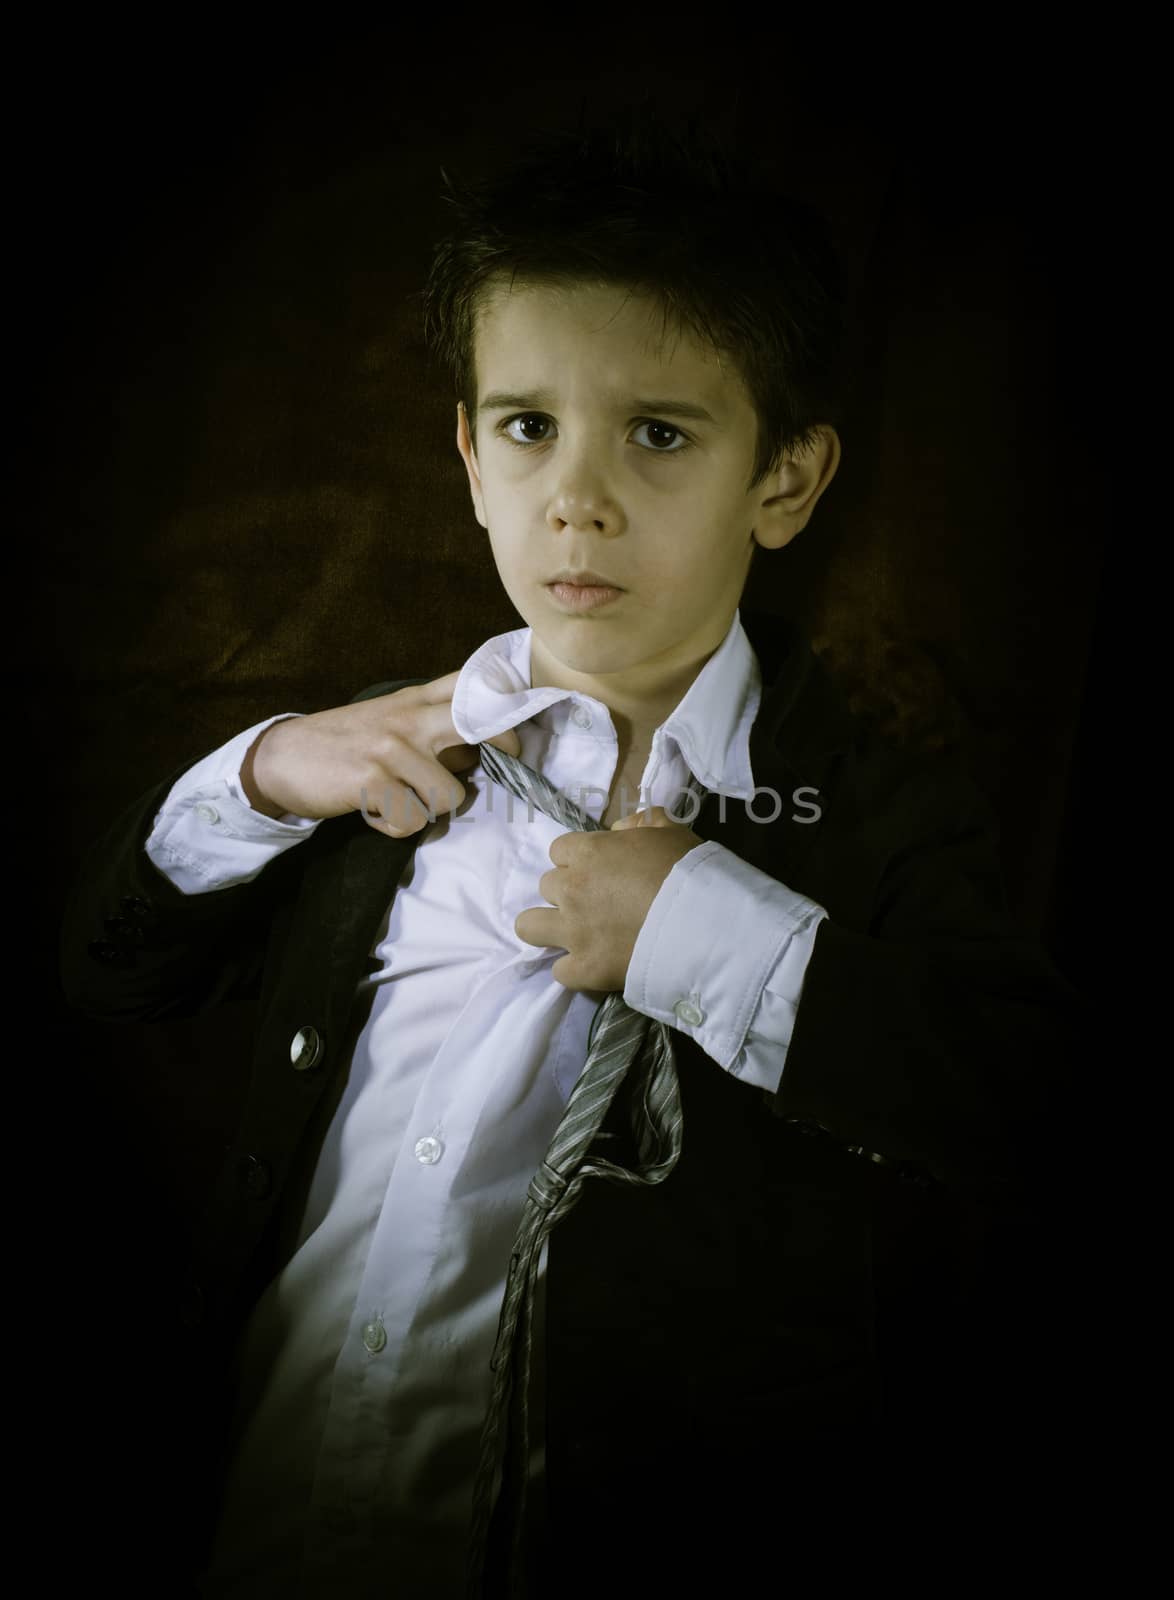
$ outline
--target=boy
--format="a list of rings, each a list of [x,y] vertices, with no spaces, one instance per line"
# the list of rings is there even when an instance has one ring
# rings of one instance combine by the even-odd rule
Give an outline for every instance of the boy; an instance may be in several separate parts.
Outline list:
[[[840,463],[835,381],[840,317],[832,262],[806,215],[653,132],[623,141],[551,139],[483,191],[453,191],[455,215],[426,287],[427,327],[457,380],[457,445],[502,583],[526,626],[486,641],[458,671],[377,683],[344,708],[268,719],[164,782],[115,825],[81,880],[66,928],[64,971],[73,1002],[98,1015],[156,1020],[256,992],[258,1031],[248,1107],[204,1221],[183,1306],[212,1342],[234,1340],[234,1414],[222,1503],[201,1592],[211,1595],[521,1593],[558,1595],[767,1558],[780,1526],[810,1537],[810,1517],[862,1516],[904,1447],[934,1449],[932,1362],[967,1217],[1021,1193],[1064,1066],[1067,993],[1047,962],[1005,919],[987,811],[958,772],[889,748],[852,717],[794,629],[740,607],[754,548],[780,549],[805,528]],[[497,1343],[537,1182],[616,996],[672,1049],[654,1080],[641,1053],[605,1108],[590,1156],[637,1178],[590,1177],[545,1240],[518,1339],[533,1339],[530,1373]],[[556,794],[522,810],[528,768]],[[667,1083],[668,1118],[652,1110],[651,1083]],[[636,1144],[655,1121],[658,1163]],[[512,1466],[488,1446],[512,1440]]]

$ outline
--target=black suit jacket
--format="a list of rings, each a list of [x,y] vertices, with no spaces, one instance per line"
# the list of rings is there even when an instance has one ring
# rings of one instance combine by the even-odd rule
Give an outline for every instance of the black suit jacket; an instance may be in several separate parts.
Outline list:
[[[988,1218],[1031,1215],[1056,1113],[1066,1098],[1079,1019],[1069,987],[1006,913],[991,812],[957,763],[891,748],[851,715],[815,656],[791,624],[744,609],[741,616],[763,671],[763,700],[750,737],[754,781],[784,797],[778,820],[759,825],[741,803],[709,797],[692,827],[825,907],[778,1093],[736,1082],[685,1035],[675,1036],[684,1110],[684,1153],[669,1181],[644,1190],[592,1182],[549,1241],[545,1350],[549,1524],[556,1536],[587,1515],[592,1530],[590,1577],[626,1570],[641,1549],[653,1577],[668,1570],[643,1531],[656,1508],[674,1517],[678,1562],[745,1549],[843,1505],[849,1477],[869,1505],[921,1463],[923,1484],[935,1478],[973,1352],[957,1340],[975,1248]],[[353,815],[329,821],[246,885],[184,897],[153,868],[142,847],[176,772],[120,817],[93,850],[77,884],[64,931],[63,972],[71,1003],[98,1017],[146,1021],[189,1015],[244,993],[258,997],[248,1105],[175,1290],[185,1324],[210,1353],[226,1351],[251,1301],[289,1251],[316,1154],[345,1079],[351,1042],[362,1022],[354,1001],[381,919],[419,836],[395,841]],[[291,1067],[291,1038],[312,1027],[325,1045],[312,1071]],[[789,800],[798,788],[818,791],[819,818]],[[606,1130],[622,1140],[627,1121],[618,1101]],[[365,697],[427,680],[414,677],[374,685]]]

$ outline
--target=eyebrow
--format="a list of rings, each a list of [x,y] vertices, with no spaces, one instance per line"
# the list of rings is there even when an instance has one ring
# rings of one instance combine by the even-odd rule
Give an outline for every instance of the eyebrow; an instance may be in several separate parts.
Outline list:
[[[717,421],[707,409],[693,402],[676,399],[634,397],[626,401],[612,402],[616,411],[627,410],[685,418],[717,425]],[[500,410],[539,410],[551,407],[556,397],[550,390],[536,390],[527,394],[496,391],[485,396],[477,409],[482,412],[492,412]]]

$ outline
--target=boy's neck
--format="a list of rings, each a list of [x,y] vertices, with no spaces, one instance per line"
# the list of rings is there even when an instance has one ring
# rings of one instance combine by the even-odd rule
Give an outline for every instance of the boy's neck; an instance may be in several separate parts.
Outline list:
[[[651,662],[642,664],[635,672],[598,676],[575,671],[548,654],[531,632],[530,688],[551,686],[575,691],[590,696],[608,707],[617,733],[621,765],[631,752],[648,754],[654,733],[676,708],[711,657],[717,652],[728,630],[728,624],[718,641],[700,650],[695,659],[666,664]]]
[[[655,696],[643,696],[618,688],[606,679],[596,679],[586,675],[531,668],[531,688],[551,686],[575,690],[599,701],[608,707],[617,733],[620,767],[634,753],[646,755],[650,751],[654,732],[671,714],[705,665],[704,659],[659,687]]]

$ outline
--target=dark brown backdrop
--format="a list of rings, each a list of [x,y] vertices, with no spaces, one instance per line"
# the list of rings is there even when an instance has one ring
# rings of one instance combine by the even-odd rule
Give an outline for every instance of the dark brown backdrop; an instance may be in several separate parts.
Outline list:
[[[798,616],[832,657],[866,672],[900,662],[957,707],[969,757],[1002,822],[1007,883],[1016,915],[1079,983],[1092,960],[1073,923],[1077,861],[1088,870],[1088,836],[1074,766],[1100,577],[1103,500],[1083,421],[1098,376],[1096,344],[1084,332],[1101,265],[1079,201],[1099,179],[1096,133],[1057,48],[1016,51],[923,35],[848,54],[826,28],[685,46],[672,17],[640,13],[602,29],[551,34],[542,17],[511,12],[453,26],[429,42],[390,27],[356,37],[82,38],[46,87],[33,149],[29,237],[34,276],[25,304],[38,355],[30,395],[42,510],[20,667],[31,719],[24,737],[57,804],[49,897],[38,897],[48,937],[79,855],[108,819],[166,771],[273,711],[325,709],[378,677],[451,671],[489,634],[518,626],[469,503],[447,383],[425,360],[416,301],[440,213],[438,167],[478,170],[502,158],[529,123],[568,124],[651,91],[667,111],[700,110],[775,163],[782,183],[826,210],[847,265],[859,381],[838,478],[795,548],[755,561],[753,603]],[[66,1016],[50,980],[37,1047],[56,1107],[51,1184],[75,1278],[69,1302],[84,1329],[72,1401],[85,1421],[73,1470],[95,1485],[84,1523],[98,1566],[164,1540],[183,1482],[161,1281],[238,1100],[244,1013],[159,1031],[107,1029]],[[1051,1371],[1056,1414],[1064,1413],[1059,1266],[1039,1290],[1039,1239],[1010,1263],[985,1336],[1001,1345],[994,1370]],[[126,1491],[102,1488],[109,1450],[125,1458]],[[1029,1276],[1038,1289],[1025,1314],[1018,1298]]]

